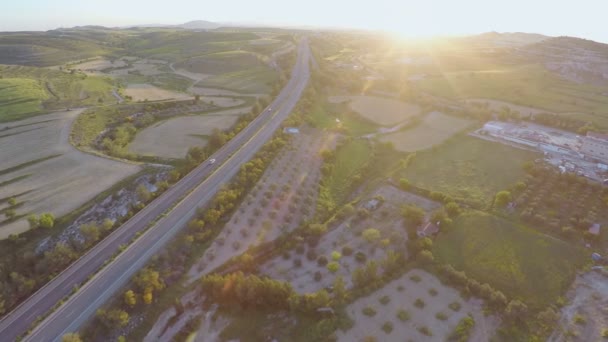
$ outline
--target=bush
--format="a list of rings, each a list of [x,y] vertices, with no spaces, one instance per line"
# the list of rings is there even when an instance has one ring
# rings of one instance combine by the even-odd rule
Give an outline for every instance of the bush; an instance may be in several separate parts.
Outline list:
[[[316,271],[314,274],[314,280],[318,282],[319,281],[322,279],[322,275],[320,271]]]
[[[417,329],[417,330],[424,335],[428,336],[432,336],[433,335],[431,331],[428,327],[424,326],[422,326]]]
[[[355,252],[355,260],[360,263],[365,263],[367,261],[367,257],[365,253],[361,252],[357,252],[356,254]]]
[[[324,256],[320,256],[317,260],[317,264],[321,267],[323,267],[327,265],[328,263],[328,261],[326,257]]]
[[[425,307],[425,303],[422,299],[418,298],[415,302],[414,305],[419,308],[423,308]]]
[[[306,256],[307,260],[312,261],[314,261],[317,257],[317,253],[313,250],[311,249],[307,252]]]
[[[377,312],[372,308],[368,306],[368,307],[363,308],[362,311],[363,314],[369,317],[371,317],[375,316]]]
[[[334,261],[331,262],[327,264],[327,268],[330,272],[335,273],[339,270],[340,265],[336,262],[332,262]]]
[[[390,301],[390,297],[389,297],[385,295],[386,296],[381,297],[379,300],[380,303],[384,305],[388,304]]]
[[[353,249],[349,246],[344,246],[342,249],[342,255],[347,256],[349,256],[353,254]]]
[[[438,292],[435,288],[432,288],[428,290],[429,294],[432,296],[437,296]]]
[[[398,286],[397,287],[397,291],[402,292],[404,289],[405,288],[401,285],[400,285]]]
[[[586,324],[586,320],[583,316],[579,314],[575,314],[574,317],[574,323],[578,324],[579,325],[584,325]]]
[[[453,302],[449,304],[449,308],[452,310],[456,312],[460,311],[461,307],[461,304],[458,302]]]
[[[301,259],[294,259],[293,263],[295,267],[300,267],[302,266],[302,262]]]
[[[602,331],[601,335],[604,339],[608,339],[608,328],[604,328]]]
[[[286,251],[282,253],[282,258],[286,260],[289,260],[290,258],[290,253],[287,251]]]
[[[411,277],[410,275],[410,280],[415,281],[413,282],[419,283],[421,281],[421,277],[417,275],[412,275]]]
[[[437,319],[443,321],[447,320],[447,316],[446,314],[442,312],[438,312],[435,316]]]
[[[402,309],[397,312],[397,316],[400,321],[405,322],[409,320],[410,318],[410,313]]]
[[[298,245],[295,249],[296,253],[299,254],[303,254],[305,252],[305,248],[304,245],[300,245],[302,244]]]
[[[337,261],[339,261],[341,259],[342,255],[341,256],[340,252],[334,251],[331,254],[331,256],[332,260]]]
[[[382,330],[386,333],[388,334],[392,332],[393,328],[393,326],[392,322],[385,322],[382,327]]]

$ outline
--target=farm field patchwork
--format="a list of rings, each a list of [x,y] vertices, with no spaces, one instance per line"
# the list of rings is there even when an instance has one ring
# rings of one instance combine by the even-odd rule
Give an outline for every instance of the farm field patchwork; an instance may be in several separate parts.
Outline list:
[[[377,124],[385,126],[394,125],[407,120],[422,113],[422,110],[419,106],[392,99],[370,96],[330,96],[329,101],[333,103],[338,103],[349,102],[350,108],[365,118]]]
[[[24,78],[5,78],[0,80],[0,122],[9,121],[23,117],[41,110],[42,102],[50,97],[42,86],[36,80]]]
[[[439,262],[453,265],[458,270],[462,270],[470,277],[482,283],[486,283],[503,292],[509,298],[520,298],[532,308],[540,309],[555,302],[559,296],[563,295],[574,279],[577,269],[583,265],[585,256],[580,249],[560,240],[539,233],[531,229],[487,213],[472,211],[460,215],[449,230],[440,234],[434,242],[433,253]]]
[[[382,288],[367,296],[359,299],[347,306],[346,311],[350,318],[354,320],[354,326],[347,331],[337,330],[338,341],[365,341],[367,337],[372,337],[378,341],[446,341],[461,320],[469,316],[473,317],[475,321],[475,326],[472,331],[470,341],[489,341],[498,327],[500,321],[494,316],[486,316],[483,311],[482,301],[474,299],[464,300],[455,289],[445,286],[434,276],[422,270],[414,269],[397,279],[390,282]],[[449,306],[453,303],[458,303],[458,311],[453,310]],[[431,289],[435,290],[435,296],[430,293]]]
[[[498,191],[505,189],[524,177],[523,163],[538,158],[540,154],[466,136],[452,138],[440,146],[426,151],[418,152],[416,156],[405,170],[401,172],[401,176],[407,178],[413,184],[419,187],[448,194],[455,198],[462,199],[477,205],[483,205],[490,202]]]
[[[58,217],[75,209],[99,193],[122,179],[139,171],[139,166],[128,164],[94,156],[78,151],[69,144],[68,139],[71,123],[81,111],[71,111],[38,116],[4,125],[7,129],[2,130],[0,157],[3,168],[0,172],[0,197],[5,203],[13,196],[17,202],[14,206],[17,215],[15,220],[3,220],[0,224],[0,238],[5,238],[12,234],[17,234],[30,229],[24,217],[31,213],[51,212]]]
[[[249,108],[243,108],[201,115],[191,115],[178,117],[158,122],[151,126],[144,129],[136,134],[135,138],[129,145],[129,150],[134,153],[146,156],[155,156],[167,158],[183,158],[190,147],[197,146],[205,146],[207,142],[207,136],[211,135],[214,129],[224,130],[230,128],[238,119],[239,115],[247,112]]]
[[[455,134],[463,130],[468,126],[472,124],[472,121],[447,115],[440,112],[431,112],[425,116],[421,123],[412,128],[385,135],[379,139],[384,142],[391,142],[398,151],[407,152],[412,152],[429,148],[440,144]]]

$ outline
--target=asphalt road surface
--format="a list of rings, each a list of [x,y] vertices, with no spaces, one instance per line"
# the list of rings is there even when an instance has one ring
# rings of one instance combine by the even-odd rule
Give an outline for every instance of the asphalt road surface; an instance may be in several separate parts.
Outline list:
[[[298,47],[298,57],[289,81],[273,102],[263,112],[235,137],[209,158],[217,160],[212,164],[207,160],[126,222],[9,314],[0,323],[0,341],[13,341],[27,330],[36,319],[46,313],[63,298],[71,293],[76,285],[84,283],[90,275],[99,270],[108,259],[118,252],[120,245],[127,244],[140,232],[165,213],[156,223],[84,285],[62,305],[39,324],[24,340],[29,341],[59,341],[65,333],[77,331],[82,324],[94,314],[96,310],[118,290],[157,252],[178,232],[195,213],[197,208],[209,202],[221,187],[239,171],[241,165],[251,159],[255,154],[273,135],[296,105],[309,79],[309,63],[310,53],[307,42],[303,40]]]

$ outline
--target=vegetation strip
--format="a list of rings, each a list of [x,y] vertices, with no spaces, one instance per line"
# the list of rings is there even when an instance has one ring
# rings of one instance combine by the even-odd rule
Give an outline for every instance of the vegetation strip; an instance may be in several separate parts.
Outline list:
[[[3,170],[0,170],[0,176],[13,172],[17,171],[24,168],[40,163],[54,158],[62,156],[64,154],[54,154],[56,155],[52,155],[34,160],[23,163]]]

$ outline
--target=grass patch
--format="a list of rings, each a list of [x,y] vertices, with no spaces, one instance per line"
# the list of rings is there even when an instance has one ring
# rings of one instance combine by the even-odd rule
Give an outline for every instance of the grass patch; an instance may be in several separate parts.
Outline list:
[[[439,262],[452,264],[456,269],[465,271],[468,276],[483,283],[488,283],[493,287],[504,292],[509,298],[521,298],[532,308],[541,308],[555,302],[562,293],[567,290],[575,276],[576,271],[584,262],[585,258],[581,250],[554,238],[548,237],[528,228],[489,214],[475,211],[462,214],[456,219],[452,227],[435,240],[433,253]]]
[[[454,198],[461,199],[480,205],[490,202],[497,192],[508,187],[525,176],[522,166],[524,162],[537,158],[540,154],[515,148],[501,144],[482,140],[466,136],[459,136],[438,147],[418,153],[409,166],[403,171],[402,176],[406,178],[413,184],[419,187],[448,194]]]
[[[34,79],[20,78],[5,78],[0,80],[0,122],[9,121],[25,118],[29,114],[37,112],[41,110],[41,106],[43,101],[49,98],[42,85]]]
[[[361,171],[367,163],[371,154],[371,148],[367,142],[363,140],[352,140],[336,150],[335,165],[329,177],[328,187],[331,196],[336,204],[340,204],[344,202],[350,191],[354,178],[359,177]]]

